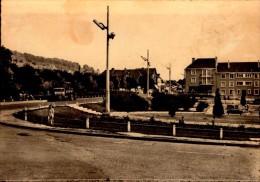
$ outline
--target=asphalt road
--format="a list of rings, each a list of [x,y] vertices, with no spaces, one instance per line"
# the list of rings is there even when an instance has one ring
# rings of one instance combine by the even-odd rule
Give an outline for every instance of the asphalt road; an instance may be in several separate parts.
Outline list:
[[[65,105],[66,103],[71,104],[75,104],[76,102],[81,103],[87,103],[94,102],[98,102],[104,100],[100,97],[98,98],[83,98],[72,101],[64,101],[46,102],[39,101],[31,102],[24,101],[16,102],[12,102],[14,103],[9,102],[8,104],[4,104],[0,105],[0,110],[7,110],[20,109],[24,109],[24,107],[30,108],[42,106],[47,106],[51,104],[55,104],[56,106],[61,105]]]
[[[66,134],[51,133],[43,131],[37,131],[14,128],[0,125],[0,180],[61,180],[104,179],[153,179],[164,180],[168,179],[205,181],[212,180],[238,180],[260,181],[260,150],[256,148],[247,148],[220,146],[216,146],[185,144],[144,141],[95,137]]]

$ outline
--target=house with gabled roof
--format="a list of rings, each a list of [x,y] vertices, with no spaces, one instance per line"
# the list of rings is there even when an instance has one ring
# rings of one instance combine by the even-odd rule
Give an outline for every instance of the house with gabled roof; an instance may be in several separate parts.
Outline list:
[[[119,82],[119,88],[117,89],[131,89],[135,88],[136,89],[138,87],[144,90],[146,90],[147,76],[147,68],[125,69],[124,70],[120,70],[112,68],[110,71],[110,75],[111,81],[116,80],[118,80],[115,82]],[[160,83],[161,77],[160,79],[160,74],[158,74],[156,68],[149,68],[149,77],[150,89],[157,89],[159,88],[158,84]],[[105,71],[101,74],[104,74],[105,76]]]

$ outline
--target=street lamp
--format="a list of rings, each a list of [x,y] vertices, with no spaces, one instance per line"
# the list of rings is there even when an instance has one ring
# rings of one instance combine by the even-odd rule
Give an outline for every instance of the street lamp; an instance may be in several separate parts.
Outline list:
[[[150,64],[149,59],[149,50],[147,50],[147,58],[144,58],[142,55],[141,57],[143,60],[147,62],[147,97],[149,97],[149,68]]]
[[[171,63],[169,67],[166,68],[169,70],[169,94],[171,94]]]
[[[110,81],[109,64],[109,39],[114,39],[115,35],[115,32],[109,33],[109,6],[107,6],[107,25],[106,27],[103,23],[96,21],[98,20],[93,20],[94,23],[102,30],[107,30],[107,40],[106,57],[106,114],[110,115],[110,86],[109,88]]]

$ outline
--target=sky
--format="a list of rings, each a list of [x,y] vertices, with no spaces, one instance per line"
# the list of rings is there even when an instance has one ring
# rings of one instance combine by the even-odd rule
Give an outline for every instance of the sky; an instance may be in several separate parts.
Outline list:
[[[103,31],[93,23],[93,18],[106,25],[107,7],[109,5],[109,29],[116,34],[115,38],[109,41],[109,67],[117,69],[130,69],[146,67],[146,63],[140,56],[146,57],[149,49],[149,59],[151,66],[156,69],[163,79],[169,79],[169,72],[167,68],[171,65],[171,78],[176,80],[184,78],[184,70],[191,62],[193,58],[212,58],[217,57],[219,62],[247,62],[258,61],[260,57],[260,1],[256,0],[249,1],[225,0],[208,1],[204,0],[192,1],[141,0],[135,1],[121,1],[117,0],[111,1],[100,0],[96,1],[85,0],[2,0],[2,44],[9,49],[50,58],[60,58],[76,62],[82,65],[86,64],[103,72],[106,68],[106,31]]]

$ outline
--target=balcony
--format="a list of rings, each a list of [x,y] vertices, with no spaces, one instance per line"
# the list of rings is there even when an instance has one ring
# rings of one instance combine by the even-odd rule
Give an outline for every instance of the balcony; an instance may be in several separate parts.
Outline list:
[[[200,81],[199,84],[202,85],[213,85],[213,81],[209,81],[205,82]]]
[[[212,78],[213,76],[213,74],[200,74],[199,77],[204,78]]]

